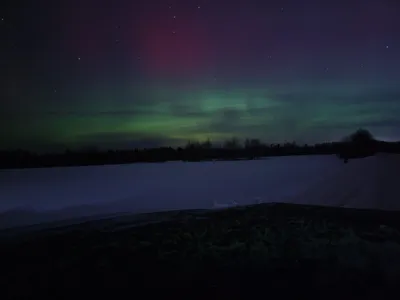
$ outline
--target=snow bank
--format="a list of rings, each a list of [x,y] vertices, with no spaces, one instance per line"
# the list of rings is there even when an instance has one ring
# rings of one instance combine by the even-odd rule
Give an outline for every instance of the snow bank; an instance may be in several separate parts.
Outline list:
[[[197,162],[189,163],[175,162],[159,164],[140,164],[37,169],[15,170],[0,170],[0,228],[7,224],[28,223],[104,214],[125,213],[137,213],[184,209],[213,209],[213,203],[224,204],[252,205],[258,202],[281,202],[285,199],[302,193],[322,178],[329,176],[344,168],[345,164],[334,156],[317,156],[279,157],[250,161]]]

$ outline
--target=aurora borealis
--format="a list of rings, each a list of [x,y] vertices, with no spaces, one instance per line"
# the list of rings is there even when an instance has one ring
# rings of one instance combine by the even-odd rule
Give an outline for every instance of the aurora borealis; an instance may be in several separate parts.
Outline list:
[[[106,0],[8,1],[0,8],[1,59],[0,110],[0,148],[33,148],[50,149],[89,146],[115,148],[183,145],[189,140],[205,140],[220,141],[234,136],[240,138],[259,138],[265,142],[296,141],[301,144],[336,140],[361,126],[367,128],[379,139],[400,141],[400,2],[391,0],[342,0],[330,1],[308,0],[265,1],[205,0]]]

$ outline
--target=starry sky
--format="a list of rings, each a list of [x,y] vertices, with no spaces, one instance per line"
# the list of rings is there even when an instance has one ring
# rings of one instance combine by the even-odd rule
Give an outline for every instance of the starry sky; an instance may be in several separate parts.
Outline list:
[[[0,148],[49,149],[93,146],[111,148],[167,146],[185,145],[188,140],[222,141],[234,136],[240,138],[258,138],[267,143],[293,141],[311,143],[337,140],[360,127],[367,128],[379,139],[400,141],[400,3],[396,0],[195,0],[49,0],[35,1],[7,0],[0,3],[0,77]]]

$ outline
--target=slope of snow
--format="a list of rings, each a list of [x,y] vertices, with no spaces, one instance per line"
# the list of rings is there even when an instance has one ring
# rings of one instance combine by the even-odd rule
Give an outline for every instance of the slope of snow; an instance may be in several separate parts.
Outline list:
[[[124,212],[147,212],[182,209],[212,209],[214,203],[227,204],[235,202],[239,205],[254,204],[258,202],[280,202],[291,197],[295,203],[301,203],[302,199],[297,200],[293,197],[306,192],[322,178],[329,178],[353,165],[353,161],[346,165],[334,156],[295,156],[291,157],[279,157],[256,161],[192,162],[193,163],[174,162],[155,164],[140,164],[37,169],[14,170],[0,170],[0,214],[0,227],[19,224],[26,224],[76,217]]]
[[[328,176],[322,178],[311,186],[304,192],[285,200],[285,202],[292,202],[319,205],[348,207],[350,208],[392,210],[400,210],[399,190],[400,184],[400,155],[392,154],[378,154],[375,156],[352,160],[334,173]]]

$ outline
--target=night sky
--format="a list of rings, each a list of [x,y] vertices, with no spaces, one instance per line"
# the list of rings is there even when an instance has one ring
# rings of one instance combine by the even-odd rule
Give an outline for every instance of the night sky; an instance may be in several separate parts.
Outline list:
[[[264,0],[140,0],[52,0],[30,1],[8,0],[0,5],[0,139],[0,148],[51,149],[92,145],[110,148],[169,146],[185,145],[188,140],[204,140],[221,141],[234,136],[241,138],[258,138],[267,143],[291,141],[310,143],[337,140],[360,127],[367,128],[379,139],[400,141],[400,3],[396,0],[288,0],[284,1]]]

